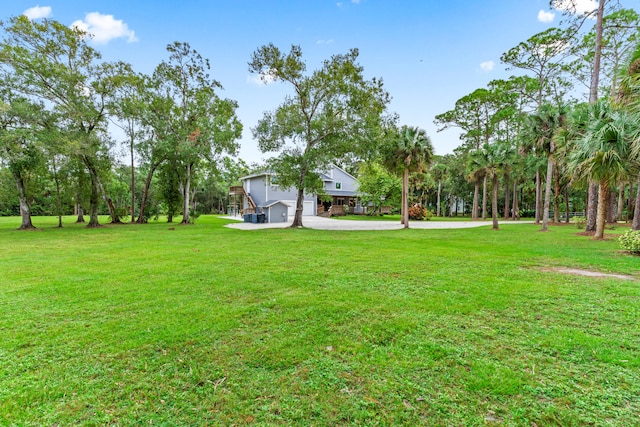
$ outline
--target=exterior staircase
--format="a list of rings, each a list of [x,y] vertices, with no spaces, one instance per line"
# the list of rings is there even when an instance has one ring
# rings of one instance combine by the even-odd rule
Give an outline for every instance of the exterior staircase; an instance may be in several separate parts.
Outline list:
[[[243,186],[232,186],[229,190],[229,196],[242,196],[242,198],[247,200],[248,207],[240,210],[240,215],[248,214],[257,212],[257,206],[250,194],[246,192]]]

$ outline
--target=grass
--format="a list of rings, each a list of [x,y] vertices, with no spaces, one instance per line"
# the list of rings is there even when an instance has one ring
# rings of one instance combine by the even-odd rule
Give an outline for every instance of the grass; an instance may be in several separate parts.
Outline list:
[[[222,226],[228,221],[203,215],[194,227],[157,223],[88,229],[71,223],[58,230],[54,218],[35,218],[39,231],[18,232],[18,218],[0,218],[0,421],[0,425],[32,426],[49,425],[309,425],[558,426],[627,426],[640,424],[639,258],[622,253],[615,239],[596,241],[577,235],[574,227],[554,227],[542,234],[535,225],[504,225],[496,233],[488,227],[459,230],[403,230],[379,232],[332,232],[303,229],[233,230]],[[552,265],[636,275],[633,281],[565,275],[544,270]]]

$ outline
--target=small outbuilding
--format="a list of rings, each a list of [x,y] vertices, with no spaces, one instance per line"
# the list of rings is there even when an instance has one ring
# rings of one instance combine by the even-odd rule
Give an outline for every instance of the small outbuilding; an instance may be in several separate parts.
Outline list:
[[[269,200],[257,207],[265,214],[267,224],[268,223],[275,223],[288,222],[288,215],[289,205],[281,201],[277,200]]]

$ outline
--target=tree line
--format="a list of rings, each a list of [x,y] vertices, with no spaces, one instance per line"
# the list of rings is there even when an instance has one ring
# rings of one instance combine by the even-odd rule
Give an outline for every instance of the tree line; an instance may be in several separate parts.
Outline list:
[[[586,228],[602,239],[606,222],[633,218],[632,229],[640,229],[640,139],[638,93],[640,47],[638,36],[639,16],[634,10],[622,8],[619,2],[600,0],[596,10],[582,15],[575,15],[575,2],[566,2],[564,28],[552,28],[533,36],[504,53],[500,60],[511,69],[522,73],[503,80],[495,80],[458,100],[452,109],[435,117],[439,130],[455,127],[460,129],[462,143],[451,156],[446,156],[432,168],[432,175],[450,196],[451,204],[460,199],[472,199],[471,216],[477,218],[487,216],[487,191],[491,191],[491,210],[495,229],[499,209],[506,218],[519,218],[523,192],[534,193],[532,214],[545,231],[551,218],[557,223],[562,213],[569,222],[569,212],[586,211]],[[472,196],[469,189],[461,178],[473,185]],[[580,97],[580,89],[586,89],[586,99]],[[499,192],[504,205],[498,206]]]
[[[600,0],[595,11],[577,15],[574,1],[561,2],[565,14],[562,28],[553,28],[533,36],[502,54],[501,61],[517,73],[507,79],[495,80],[456,101],[454,108],[435,117],[439,130],[455,127],[461,130],[461,144],[451,155],[435,156],[430,139],[422,129],[398,125],[398,117],[386,110],[390,97],[379,79],[364,79],[357,49],[326,59],[318,69],[308,72],[299,45],[285,52],[270,44],[258,48],[249,60],[249,70],[268,82],[276,80],[290,86],[291,94],[251,129],[262,153],[276,153],[264,166],[276,171],[279,185],[299,191],[294,226],[302,226],[302,193],[321,191],[321,170],[333,162],[360,176],[364,201],[373,205],[396,203],[401,207],[402,221],[408,228],[408,205],[429,206],[438,216],[470,212],[473,219],[492,217],[496,230],[499,216],[515,219],[530,212],[545,231],[550,221],[568,220],[572,212],[586,211],[587,229],[602,237],[605,222],[633,217],[633,229],[640,228],[638,81],[639,75],[638,14],[612,0]],[[3,200],[18,199],[23,228],[31,228],[31,205],[35,204],[44,213],[64,214],[73,206],[81,221],[85,205],[89,210],[89,226],[97,226],[99,209],[105,209],[115,224],[124,216],[141,223],[162,210],[170,219],[181,212],[184,224],[200,209],[224,211],[226,188],[250,168],[236,157],[242,126],[236,116],[237,102],[220,96],[222,85],[209,75],[209,61],[185,43],[175,42],[167,47],[168,55],[149,76],[135,72],[128,63],[102,61],[98,52],[87,44],[90,35],[52,20],[31,21],[21,15],[1,24],[5,34],[0,50],[2,71],[0,145],[1,213],[15,213],[15,203],[3,209]],[[109,126],[118,126],[127,139],[128,166],[115,161]],[[580,100],[580,88],[588,89],[588,99]],[[7,196],[8,181],[13,181],[14,194]]]
[[[2,179],[11,178],[15,182],[23,229],[34,228],[31,219],[31,203],[35,189],[44,189],[57,200],[48,210],[61,216],[72,199],[80,222],[84,221],[83,207],[88,205],[89,227],[97,226],[100,203],[107,207],[112,223],[121,222],[121,217],[130,213],[131,221],[143,222],[147,220],[152,185],[156,172],[160,177],[154,197],[163,201],[169,216],[181,211],[183,223],[189,223],[194,179],[211,180],[215,171],[218,178],[247,166],[228,157],[237,153],[242,126],[236,116],[237,102],[219,95],[222,85],[208,75],[210,63],[187,43],[176,42],[167,46],[168,57],[159,64],[151,75],[136,73],[128,63],[102,61],[99,53],[88,44],[89,34],[78,28],[70,28],[54,20],[32,21],[21,15],[2,23],[4,38],[0,47],[2,75],[0,114],[0,157],[3,161]],[[113,152],[114,142],[109,131],[110,122],[120,127],[128,142],[130,166],[116,165]],[[127,170],[131,177],[129,190],[121,187],[117,178]],[[145,184],[136,186],[136,177],[140,177]],[[128,202],[121,196],[128,192],[131,198]]]

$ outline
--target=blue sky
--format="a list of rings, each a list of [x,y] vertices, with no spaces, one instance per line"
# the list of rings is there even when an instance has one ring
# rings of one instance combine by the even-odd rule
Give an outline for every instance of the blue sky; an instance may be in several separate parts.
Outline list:
[[[506,71],[500,61],[501,54],[537,33],[558,24],[560,13],[549,14],[548,0],[265,0],[185,0],[179,1],[157,0],[42,0],[38,3],[28,0],[15,0],[3,3],[1,19],[25,13],[55,19],[63,23],[84,25],[96,36],[93,43],[107,61],[120,59],[131,63],[137,71],[150,73],[159,62],[167,57],[165,46],[174,41],[185,41],[211,61],[213,77],[222,83],[225,89],[221,95],[239,101],[238,115],[244,126],[239,157],[248,162],[259,162],[267,156],[260,153],[250,131],[264,112],[276,108],[289,90],[282,84],[260,85],[248,71],[247,63],[256,47],[272,42],[286,52],[292,44],[300,44],[309,70],[314,69],[333,54],[345,53],[351,48],[358,48],[366,76],[382,78],[393,99],[388,109],[399,114],[400,123],[425,128],[430,135],[437,154],[448,154],[459,145],[458,132],[453,129],[438,133],[433,123],[434,116],[453,108],[456,100],[495,79],[505,78],[520,71]],[[622,0],[623,6],[640,10],[640,0]]]

